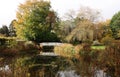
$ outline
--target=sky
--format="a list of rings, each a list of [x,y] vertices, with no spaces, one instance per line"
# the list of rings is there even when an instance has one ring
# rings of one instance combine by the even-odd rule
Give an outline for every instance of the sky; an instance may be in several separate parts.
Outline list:
[[[52,9],[56,11],[61,18],[66,12],[67,12],[72,9],[76,11],[79,10],[80,7],[82,6],[86,6],[94,9],[98,9],[101,13],[101,17],[102,16],[104,20],[107,19],[111,19],[113,15],[119,11],[120,11],[120,0],[50,0],[52,8]],[[0,3],[0,28],[2,25],[6,25],[9,26],[10,22],[14,19],[16,18],[16,12],[19,4],[24,2],[26,0],[1,0]]]

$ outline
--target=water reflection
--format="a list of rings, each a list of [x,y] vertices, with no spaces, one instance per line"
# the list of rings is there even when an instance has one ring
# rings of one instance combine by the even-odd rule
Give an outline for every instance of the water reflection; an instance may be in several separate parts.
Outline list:
[[[10,61],[12,62],[6,61],[8,62],[3,62],[6,64],[2,64],[4,65],[0,67],[0,77],[83,77],[81,76],[77,73],[75,69],[78,68],[73,66],[75,65],[70,62],[70,59],[58,56],[46,56],[38,55],[36,56],[31,57],[29,56],[30,57],[26,56],[28,57],[24,56],[25,57],[21,56],[23,57],[11,58],[14,59]],[[107,76],[106,73],[105,74],[102,70],[98,70],[93,73],[95,73],[94,76],[91,77],[109,77],[111,76]],[[87,75],[86,77],[88,77]]]
[[[80,77],[80,76],[76,74],[74,70],[69,70],[71,71],[59,71],[56,75],[56,77]]]
[[[76,73],[75,70],[68,70],[70,71],[66,70],[68,71],[59,71],[56,75],[56,77],[82,77]],[[91,77],[111,77],[109,76],[104,72],[102,71],[104,70],[97,70],[95,74],[93,74],[95,75]],[[87,76],[86,75],[86,77],[87,77]]]

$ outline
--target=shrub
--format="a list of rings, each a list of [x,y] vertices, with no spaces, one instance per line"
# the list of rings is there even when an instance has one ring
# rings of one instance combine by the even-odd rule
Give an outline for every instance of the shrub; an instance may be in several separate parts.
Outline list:
[[[56,46],[54,49],[54,51],[55,53],[65,57],[73,57],[73,56],[78,54],[79,50],[81,49],[81,45],[74,46],[70,44],[63,44],[60,46]]]
[[[37,49],[34,43],[30,41],[24,42],[26,41],[17,41],[14,39],[5,39],[5,45],[0,46],[0,56],[16,56],[18,54],[36,54],[37,52],[36,53]]]
[[[5,45],[6,38],[5,40],[5,38],[0,38],[0,46]]]
[[[97,50],[93,50],[91,49],[91,45],[87,43],[83,43],[85,44],[82,44],[82,48],[79,52],[79,58],[78,56],[77,61],[73,61],[74,64],[76,68],[75,68],[78,74],[79,74],[83,77],[93,77],[94,76],[94,72],[97,68],[96,65],[98,62],[97,61],[98,59],[97,58],[99,54],[99,51]]]
[[[120,77],[120,42],[119,42],[115,41],[117,42],[112,43],[108,46],[106,48],[104,52],[103,50],[100,54],[99,59],[100,63],[103,65],[103,69],[104,68],[106,73],[107,73],[112,77]]]
[[[107,36],[103,38],[102,38],[101,42],[105,45],[107,45],[111,44],[114,40],[114,38]]]
[[[32,41],[28,41],[24,43],[25,48],[26,50],[30,50],[35,49],[35,45]]]

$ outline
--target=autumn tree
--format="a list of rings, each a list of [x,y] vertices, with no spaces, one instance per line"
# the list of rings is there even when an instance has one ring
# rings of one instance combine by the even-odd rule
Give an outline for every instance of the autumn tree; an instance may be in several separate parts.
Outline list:
[[[75,19],[76,15],[74,10],[69,10],[68,12],[64,14],[63,18],[62,18],[60,23],[59,26],[60,24],[59,32],[60,36],[63,41],[65,41],[66,36],[68,36],[75,27],[76,26]]]
[[[58,19],[56,13],[52,10],[51,9],[50,3],[46,1],[40,0],[28,0],[24,3],[19,5],[19,7],[16,15],[17,17],[16,30],[17,28],[17,36],[21,38],[26,38],[24,39],[31,40],[37,42],[55,41],[56,41],[60,40],[57,38],[55,30],[57,26]]]
[[[91,21],[87,20],[82,20],[84,21],[79,22],[78,26],[74,29],[73,30],[70,34],[70,35],[67,36],[66,39],[67,40],[70,42],[84,42],[88,40],[91,41],[93,41],[93,31],[94,25]]]
[[[77,17],[77,18],[82,19],[86,19],[90,21],[95,23],[99,21],[101,17],[99,10],[88,7],[84,6],[81,6],[81,7],[78,12]]]
[[[109,25],[110,24],[110,20],[105,20],[107,21],[103,21],[95,24],[94,31],[94,39],[100,40],[104,37],[109,36],[107,37],[112,37],[112,32]]]
[[[110,21],[112,20],[105,20],[107,21],[103,22],[102,29],[104,32],[103,37],[107,36],[112,37],[112,32],[110,26]]]
[[[65,37],[67,41],[72,42],[77,41],[81,41],[81,42],[89,40],[89,41],[93,41],[94,37],[94,30],[96,26],[95,24],[100,20],[100,12],[98,10],[87,7],[83,6],[85,7],[82,6],[79,10],[79,11],[76,12],[71,10],[67,13],[66,13],[64,17],[66,17],[66,22],[65,20],[63,25],[62,23],[63,30],[65,31],[61,31],[65,34],[67,33],[67,35],[66,35],[67,37]],[[68,22],[69,20],[69,24]]]

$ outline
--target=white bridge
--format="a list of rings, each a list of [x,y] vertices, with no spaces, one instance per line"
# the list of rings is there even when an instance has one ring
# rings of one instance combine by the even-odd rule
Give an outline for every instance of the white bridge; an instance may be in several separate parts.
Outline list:
[[[45,56],[59,56],[53,52],[41,52],[40,55]]]
[[[40,47],[41,47],[43,51],[39,53],[41,54],[39,55],[48,56],[58,56],[58,55],[54,53],[54,48],[55,46],[59,46],[63,44],[64,43],[51,42],[42,42],[44,43],[40,43]],[[49,48],[46,48],[47,47]],[[45,51],[47,52],[44,52]]]
[[[39,44],[41,45],[39,46],[58,46],[63,44],[63,43],[51,42],[44,42]]]

